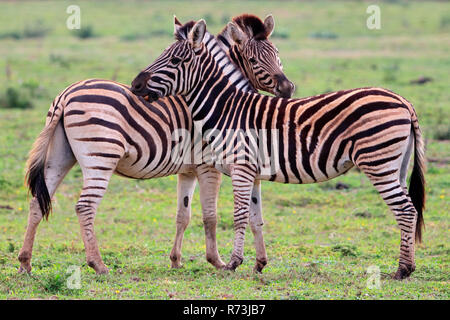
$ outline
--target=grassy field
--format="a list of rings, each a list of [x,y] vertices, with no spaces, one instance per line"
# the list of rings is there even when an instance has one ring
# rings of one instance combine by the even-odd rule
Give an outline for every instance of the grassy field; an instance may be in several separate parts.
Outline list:
[[[235,1],[213,2],[127,2],[38,1],[34,2],[0,2],[0,298],[117,299],[450,299],[449,203],[450,197],[450,81],[450,3],[381,1],[381,30],[369,30],[366,26],[368,2],[249,2]],[[55,196],[53,215],[39,227],[34,250],[32,275],[17,275],[17,255],[21,247],[28,214],[27,191],[23,184],[26,156],[35,138],[42,128],[52,99],[69,84],[85,78],[107,78],[130,84],[136,74],[172,42],[172,14],[182,21],[204,17],[210,31],[217,33],[232,16],[245,12],[253,13],[263,17],[270,12],[275,16],[276,25],[273,41],[279,49],[287,76],[297,85],[296,97],[301,97],[335,90],[366,86],[386,87],[407,98],[416,108],[427,145],[427,208],[424,215],[426,224],[424,240],[416,249],[416,270],[410,279],[402,282],[391,280],[390,274],[396,271],[400,234],[394,218],[375,190],[363,175],[353,170],[347,174],[329,182],[309,185],[285,185],[266,182],[262,185],[265,234],[269,263],[262,275],[251,273],[254,262],[253,237],[248,227],[244,264],[234,273],[217,271],[206,262],[204,236],[198,192],[194,196],[192,220],[186,232],[183,249],[184,267],[178,271],[170,269],[169,254],[175,234],[176,194],[176,176],[139,182],[114,176],[96,217],[96,230],[103,257],[110,270],[108,276],[97,276],[85,263],[84,249],[74,208],[81,188],[81,170],[76,166],[68,175]],[[224,176],[219,202],[218,246],[224,261],[228,261],[232,247],[233,231],[231,182]],[[66,29],[67,5],[78,4],[81,9],[81,32]],[[81,289],[70,289],[66,286],[67,270],[72,265],[81,267]],[[381,287],[373,290],[366,285],[370,265],[381,269]],[[428,77],[432,80],[423,84],[413,84],[419,77]],[[337,181],[349,185],[347,190],[335,190]]]

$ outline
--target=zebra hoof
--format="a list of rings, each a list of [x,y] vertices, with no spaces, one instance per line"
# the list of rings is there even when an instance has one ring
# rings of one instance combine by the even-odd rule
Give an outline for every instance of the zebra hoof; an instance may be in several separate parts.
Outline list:
[[[181,257],[179,258],[172,257],[172,256],[170,257],[171,261],[171,268],[174,269],[179,269],[183,267],[182,263],[181,262]]]
[[[96,274],[100,275],[104,275],[109,274],[109,269],[105,266],[102,268],[98,268],[100,269],[95,270]]]
[[[236,266],[230,262],[231,263],[229,263],[223,267],[223,270],[233,271],[234,272],[237,267],[238,266]]]
[[[32,269],[30,264],[28,265],[21,265],[18,269],[18,274],[31,274],[31,269]]]
[[[408,278],[415,269],[415,266],[409,265],[407,266],[399,266],[399,267],[396,273],[394,274],[393,279],[398,280],[402,280]]]
[[[31,253],[26,251],[21,251],[18,257],[19,263],[20,261],[20,266],[18,270],[19,275],[20,274],[31,273],[31,268],[32,270],[31,263]]]
[[[103,262],[88,261],[88,265],[95,270],[96,274],[101,275],[110,273],[109,272],[109,270]]]
[[[176,263],[172,262],[171,264],[171,268],[174,269],[180,269],[184,266],[180,263]]]
[[[218,263],[213,266],[215,266],[217,270],[224,270],[226,266],[225,263],[221,262]]]
[[[235,271],[236,268],[241,264],[242,264],[243,260],[242,258],[232,257],[232,258],[228,264],[226,265],[224,269],[227,270]]]
[[[259,273],[261,274],[264,268],[265,267],[261,265],[257,263],[256,263],[253,269],[253,270],[255,273]]]
[[[256,259],[256,262],[254,268],[253,267],[254,272],[258,273],[262,273],[262,271],[266,265],[267,263],[267,259]]]

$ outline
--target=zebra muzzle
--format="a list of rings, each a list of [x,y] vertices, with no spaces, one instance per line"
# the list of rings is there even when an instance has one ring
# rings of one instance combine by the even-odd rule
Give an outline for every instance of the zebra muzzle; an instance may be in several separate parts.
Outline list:
[[[278,96],[285,98],[291,98],[295,90],[295,86],[292,82],[287,79],[287,77],[282,74],[275,77],[277,81],[276,92]]]
[[[131,86],[131,90],[133,94],[140,96],[146,96],[148,95],[150,90],[148,89],[146,85],[149,78],[150,78],[150,74],[148,73],[142,72],[138,74],[138,76],[132,81]]]

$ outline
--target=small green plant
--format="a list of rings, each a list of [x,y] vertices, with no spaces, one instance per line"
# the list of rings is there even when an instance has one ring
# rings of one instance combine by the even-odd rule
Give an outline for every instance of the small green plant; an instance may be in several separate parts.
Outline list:
[[[1,33],[0,34],[0,39],[13,39],[18,40],[23,38],[23,35],[21,31],[9,31]]]
[[[332,247],[332,251],[336,252],[340,252],[342,256],[347,256],[356,257],[358,254],[355,246],[346,244],[339,244]]]
[[[33,22],[26,25],[23,30],[8,31],[0,34],[0,39],[8,39],[8,38],[17,40],[21,39],[32,38],[41,38],[46,36],[50,32],[50,28],[44,25],[44,23],[40,20],[38,20]]]
[[[338,37],[339,36],[335,33],[330,31],[319,31],[317,32],[313,32],[309,34],[310,39],[311,38],[320,39],[337,39]]]
[[[6,89],[6,91],[0,98],[0,108],[13,109],[30,109],[34,107],[34,106],[28,94],[24,93],[19,89],[14,87],[10,87]]]
[[[450,140],[450,127],[447,125],[440,124],[433,128],[433,137],[434,139],[443,141],[446,140]]]
[[[59,272],[55,273],[48,276],[42,282],[42,284],[45,290],[46,291],[53,294],[57,293],[63,290],[66,282],[66,277],[62,274]]]
[[[50,29],[44,25],[44,23],[40,20],[38,20],[34,22],[26,25],[23,31],[23,37],[26,38],[39,38],[44,37],[49,33]]]
[[[13,243],[11,242],[9,242],[8,245],[8,252],[13,253],[15,251],[15,247]]]
[[[354,215],[357,217],[367,218],[371,218],[372,216],[372,214],[368,211],[359,211],[361,212],[356,212]]]
[[[86,39],[96,37],[93,26],[89,25],[82,27],[74,32],[74,35],[80,39]]]

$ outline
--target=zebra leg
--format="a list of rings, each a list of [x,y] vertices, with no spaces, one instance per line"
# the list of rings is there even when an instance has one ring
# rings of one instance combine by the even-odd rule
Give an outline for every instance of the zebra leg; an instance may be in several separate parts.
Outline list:
[[[94,269],[97,274],[104,274],[108,273],[108,269],[103,262],[99,250],[97,241],[94,230],[94,220],[98,206],[105,193],[114,168],[106,170],[106,167],[97,167],[82,167],[84,180],[83,187],[81,194],[75,208],[79,221],[82,237],[84,243],[87,263],[90,267]]]
[[[415,270],[415,233],[417,216],[417,212],[405,188],[403,187],[398,179],[390,179],[387,177],[383,180],[375,179],[368,173],[369,177],[385,202],[393,213],[401,232],[400,254],[399,261],[399,267],[393,278],[398,280],[406,278]]]
[[[223,269],[225,265],[220,256],[218,250],[216,237],[217,215],[217,203],[221,180],[221,173],[214,168],[208,165],[200,165],[196,170],[199,183],[201,206],[202,204],[202,213],[205,232],[206,250],[206,260],[218,269]]]
[[[254,236],[254,244],[256,252],[256,262],[254,268],[254,272],[261,272],[267,263],[267,257],[265,245],[263,237],[262,227],[264,223],[262,216],[261,189],[261,183],[259,180],[255,180],[252,191],[250,207],[250,224],[252,232]]]
[[[52,198],[57,188],[66,175],[76,162],[76,160],[69,145],[61,124],[58,124],[48,150],[44,173],[45,181],[50,196]],[[19,273],[31,272],[31,263],[32,251],[37,228],[43,216],[37,200],[34,196],[30,203],[29,209],[30,207],[26,232],[23,245],[19,253],[18,259],[21,264],[18,270]]]
[[[401,237],[399,263],[398,269],[394,276],[394,279],[403,279],[408,277],[415,269],[415,236],[418,213],[413,204],[407,190],[406,179],[409,160],[413,144],[413,138],[411,134],[408,143],[397,147],[393,153],[384,152],[381,159],[372,160],[374,157],[370,155],[363,158],[359,157],[356,162],[357,166],[367,175],[383,199],[395,216],[398,225],[401,231]],[[401,151],[401,157],[395,157],[399,150]]]
[[[81,168],[83,176],[83,188],[78,201],[75,207],[79,222],[82,237],[84,244],[87,264],[94,269],[97,274],[104,274],[108,273],[108,269],[101,258],[94,230],[94,222],[98,206],[106,191],[110,179],[121,159],[127,154],[124,146],[127,145],[125,139],[114,130],[110,131],[106,130],[94,131],[94,129],[82,129],[76,126],[66,127],[67,136],[75,156]],[[109,138],[104,140],[97,137],[97,136]]]
[[[178,199],[177,204],[176,227],[176,235],[173,247],[170,254],[171,264],[171,268],[179,268],[182,266],[181,261],[181,250],[184,233],[189,223],[191,216],[191,203],[194,190],[195,190],[196,178],[194,174],[187,174],[183,173],[178,175],[178,184],[177,191]]]
[[[233,165],[231,169],[231,175],[234,198],[234,223],[235,235],[233,252],[229,263],[225,267],[226,270],[235,270],[243,262],[244,254],[245,231],[249,220],[249,210],[253,185],[255,180],[256,172],[255,166],[245,165]]]

